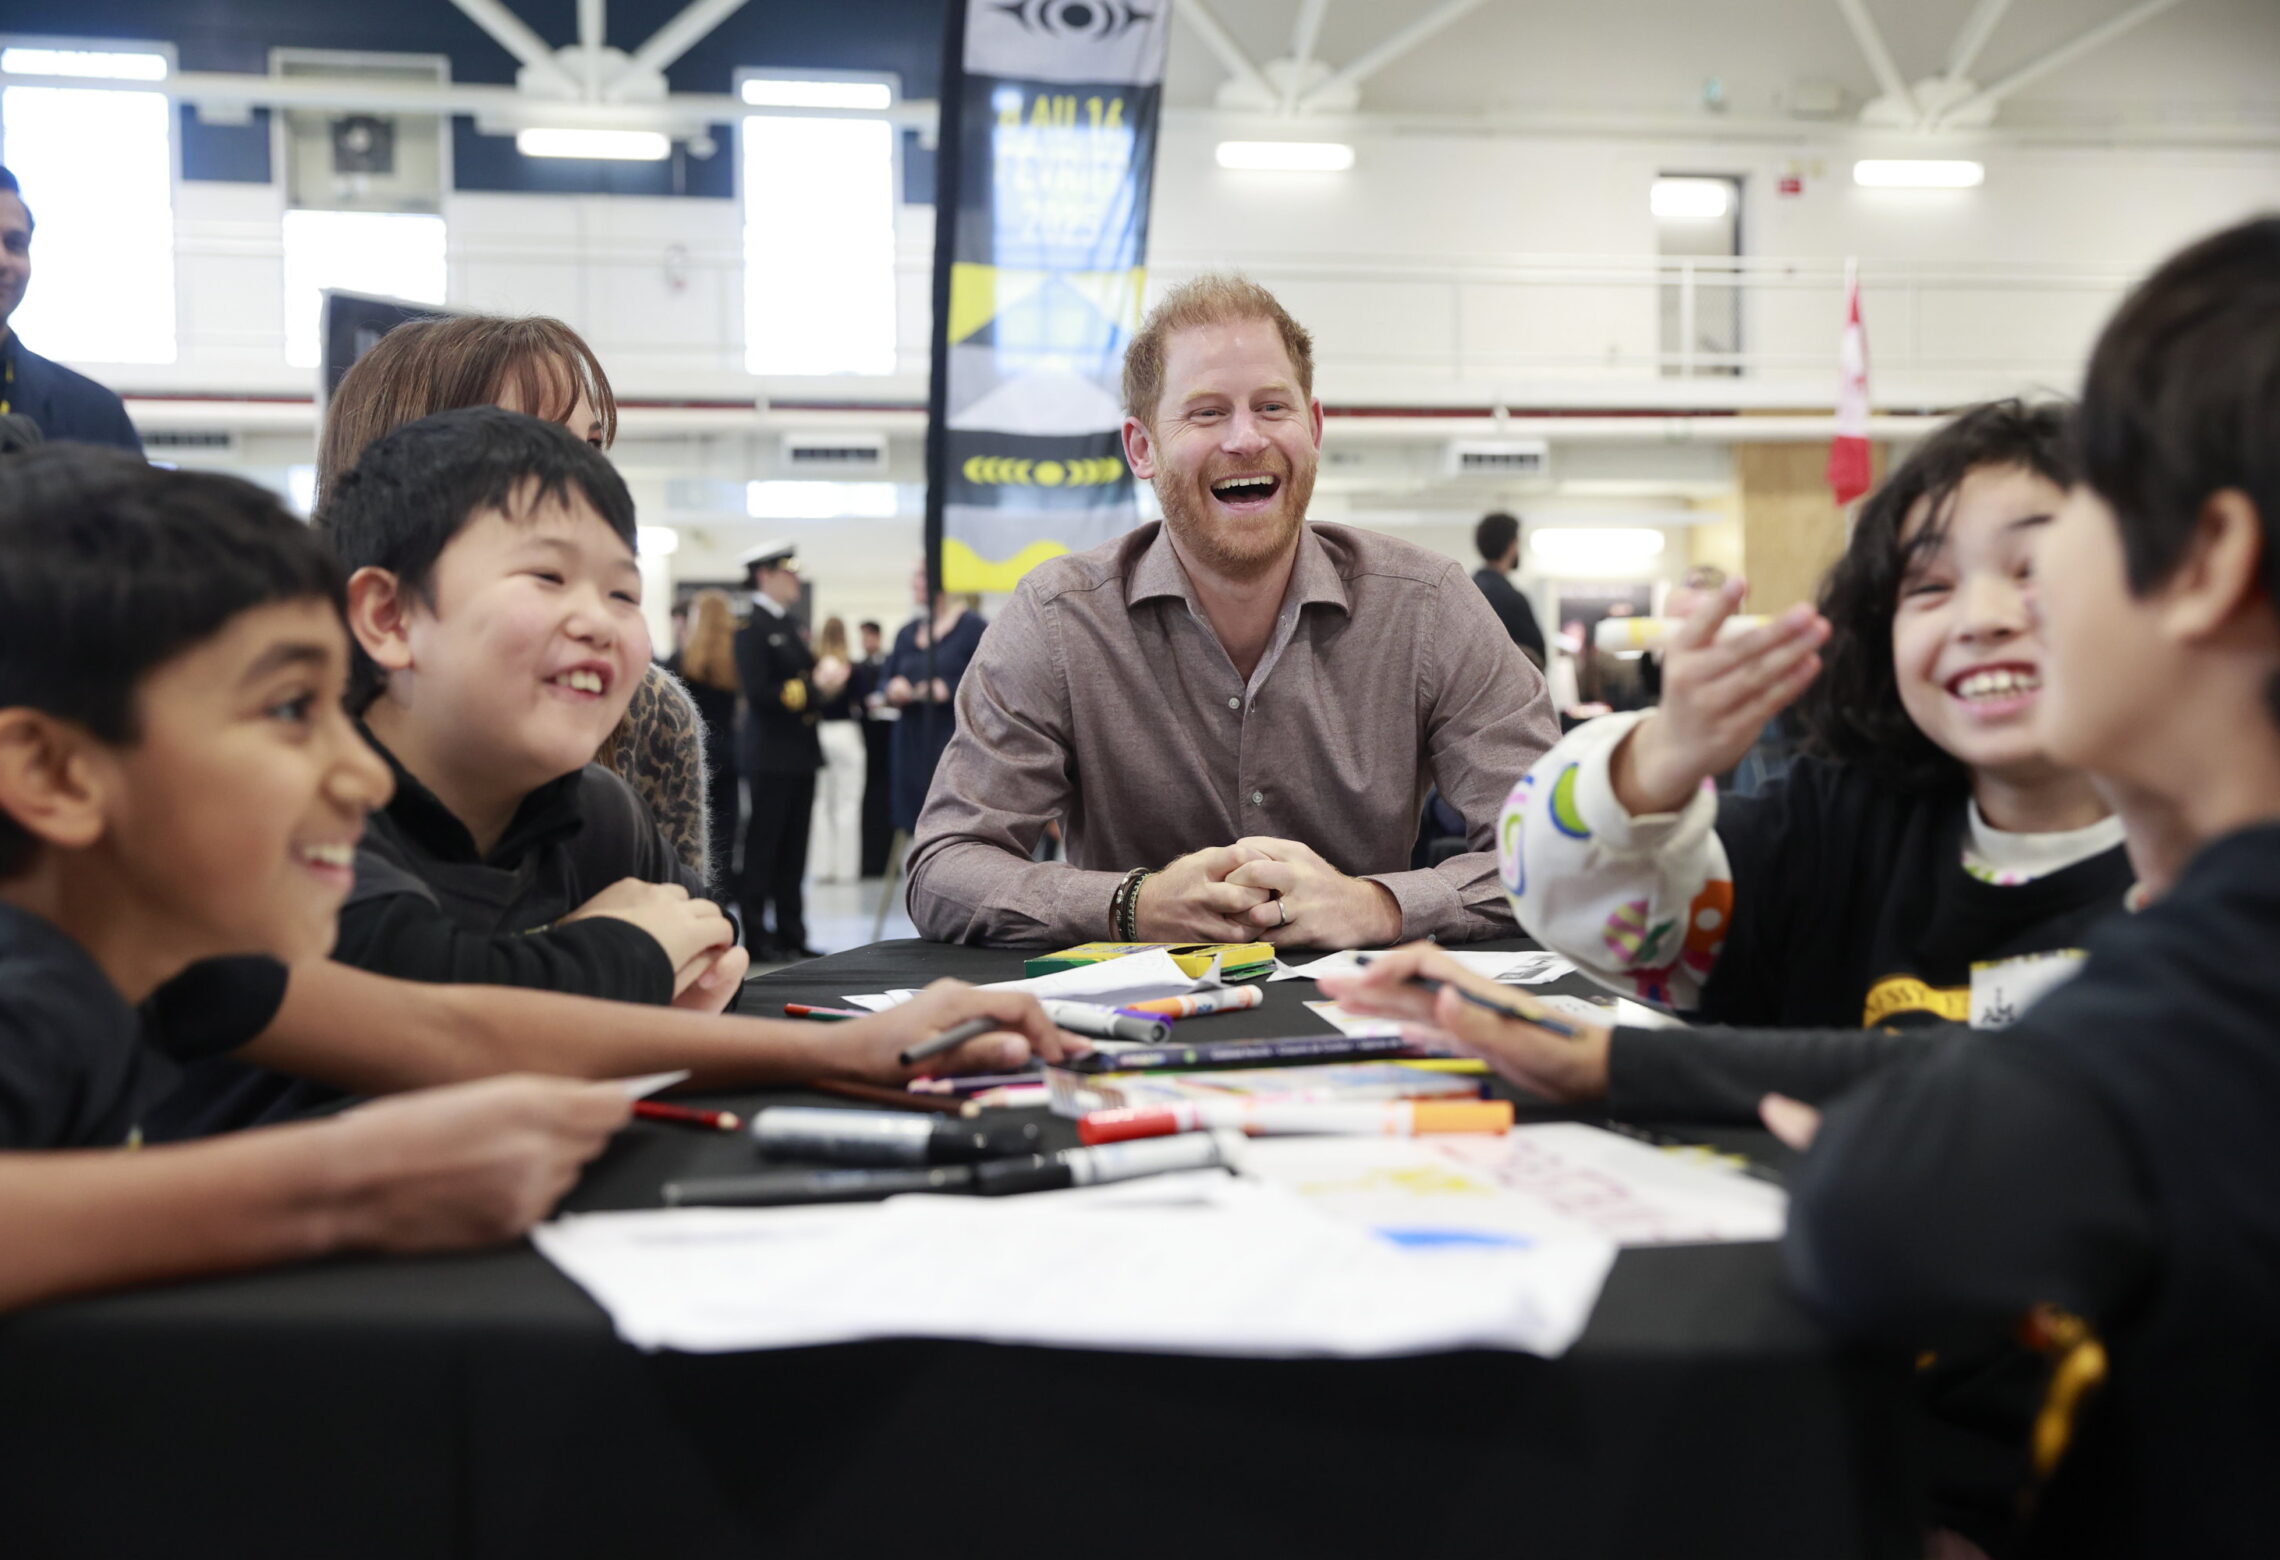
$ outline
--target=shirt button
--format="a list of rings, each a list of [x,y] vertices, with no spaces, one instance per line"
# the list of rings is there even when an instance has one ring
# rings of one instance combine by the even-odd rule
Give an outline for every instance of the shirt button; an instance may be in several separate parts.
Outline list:
[[[1254,805],[1264,805],[1264,792],[1259,790],[1254,790],[1251,796],[1251,800]]]
[[[1228,701],[1228,707],[1232,710],[1239,710],[1241,706],[1241,701],[1239,697],[1230,697]]]

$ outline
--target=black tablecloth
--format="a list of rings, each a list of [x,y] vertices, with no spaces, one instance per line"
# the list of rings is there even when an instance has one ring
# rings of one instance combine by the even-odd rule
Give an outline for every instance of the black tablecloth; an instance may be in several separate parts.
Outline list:
[[[1584,1338],[1560,1361],[1483,1351],[1384,1361],[1230,1361],[911,1340],[718,1356],[643,1355],[617,1342],[603,1313],[527,1245],[458,1258],[337,1262],[52,1307],[0,1322],[0,1555],[390,1557],[865,1555],[1199,1554],[1846,1557],[1915,1554],[1904,1380],[1891,1362],[1841,1353],[1781,1290],[1770,1245],[1629,1250],[1618,1261]],[[990,980],[1018,973],[1018,955],[897,942],[813,962],[748,983],[745,1013],[957,976]],[[648,1207],[665,1178],[748,1167],[741,1140],[636,1122],[584,1178],[569,1207]],[[1290,982],[1261,1011],[1183,1022],[1182,1037],[1323,1031]],[[1770,1155],[1760,1134],[1710,1135]]]

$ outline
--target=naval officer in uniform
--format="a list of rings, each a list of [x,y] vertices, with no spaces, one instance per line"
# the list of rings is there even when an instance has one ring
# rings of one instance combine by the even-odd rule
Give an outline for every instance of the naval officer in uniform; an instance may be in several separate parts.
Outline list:
[[[740,752],[750,802],[744,849],[741,894],[746,939],[756,963],[815,957],[807,944],[802,891],[817,773],[822,764],[816,709],[846,681],[844,662],[820,673],[795,609],[802,598],[795,546],[777,541],[750,550],[740,557],[753,598],[750,617],[734,638],[734,655],[748,710]]]

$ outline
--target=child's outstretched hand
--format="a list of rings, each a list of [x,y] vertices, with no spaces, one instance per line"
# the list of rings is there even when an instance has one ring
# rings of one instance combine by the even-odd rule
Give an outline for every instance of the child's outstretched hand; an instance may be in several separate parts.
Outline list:
[[[1720,642],[1717,631],[1746,595],[1746,582],[1734,579],[1704,599],[1669,639],[1664,651],[1662,703],[1615,750],[1611,776],[1616,797],[1632,816],[1675,812],[1684,806],[1704,780],[1734,767],[1748,752],[1767,721],[1802,694],[1820,670],[1819,650],[1829,637],[1830,626],[1813,607],[1800,604],[1767,623]]]

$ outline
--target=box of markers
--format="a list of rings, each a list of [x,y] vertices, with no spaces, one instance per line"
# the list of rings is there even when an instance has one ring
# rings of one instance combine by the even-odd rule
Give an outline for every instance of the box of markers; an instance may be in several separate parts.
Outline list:
[[[1034,977],[1161,949],[1166,950],[1180,969],[1191,980],[1209,974],[1216,960],[1220,979],[1231,984],[1272,973],[1276,963],[1276,950],[1267,943],[1229,944],[1195,944],[1095,942],[1029,958],[1024,963],[1024,976]]]
[[[1049,1066],[1044,1073],[1054,1114],[1074,1118],[1095,1110],[1199,1100],[1243,1100],[1285,1103],[1349,1103],[1409,1099],[1465,1099],[1482,1097],[1484,1080],[1481,1073],[1448,1071],[1429,1065],[1385,1061],[1190,1072],[1088,1072]]]

